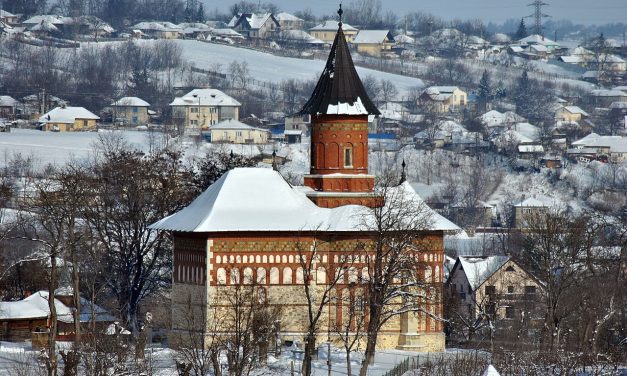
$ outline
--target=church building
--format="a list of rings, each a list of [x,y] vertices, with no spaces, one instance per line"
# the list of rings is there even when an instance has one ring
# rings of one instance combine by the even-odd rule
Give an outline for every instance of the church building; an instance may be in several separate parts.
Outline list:
[[[284,307],[276,320],[280,329],[276,336],[283,340],[303,342],[307,327],[307,308],[303,284],[308,283],[314,288],[325,285],[338,272],[346,274],[336,286],[336,296],[364,294],[360,282],[367,278],[368,268],[365,245],[373,238],[373,231],[363,226],[364,213],[385,204],[385,198],[376,193],[375,176],[368,174],[368,115],[379,115],[379,111],[368,96],[354,66],[340,22],[326,65],[311,97],[299,114],[312,116],[310,173],[304,176],[304,186],[292,186],[275,170],[268,168],[235,168],[224,175],[184,209],[151,225],[152,229],[172,232],[174,241],[172,299],[172,333],[184,330],[185,314],[192,303],[196,317],[207,321],[214,316],[217,308],[226,306],[225,297],[238,284],[255,284],[269,304]],[[443,237],[445,232],[456,231],[458,227],[428,208],[430,217],[429,226],[419,229],[421,238],[428,247],[419,256],[424,266],[418,273],[436,294],[425,303],[423,312],[409,312],[390,320],[379,333],[378,348],[395,348],[420,351],[443,351],[444,344],[441,291],[443,279]],[[325,340],[347,309],[342,299],[334,299],[320,320],[320,340]],[[305,281],[302,258],[317,247],[321,247],[317,252],[310,279]],[[401,182],[396,188],[414,202],[423,202],[407,182]],[[338,270],[338,264],[349,257],[353,260],[349,271]]]

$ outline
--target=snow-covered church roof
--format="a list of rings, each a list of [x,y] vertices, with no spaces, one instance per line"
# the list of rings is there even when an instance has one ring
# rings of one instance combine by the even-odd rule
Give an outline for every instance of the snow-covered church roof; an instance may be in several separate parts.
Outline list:
[[[357,205],[347,205],[332,209],[317,207],[302,190],[289,185],[278,172],[267,168],[235,168],[224,175],[184,209],[151,225],[151,229],[185,232],[219,232],[236,231],[240,232],[261,231],[361,231],[368,228],[367,219],[369,211],[366,207]],[[431,211],[431,225],[429,230],[458,231],[457,226],[435,212]],[[407,182],[397,188],[410,199],[416,202],[423,202]]]

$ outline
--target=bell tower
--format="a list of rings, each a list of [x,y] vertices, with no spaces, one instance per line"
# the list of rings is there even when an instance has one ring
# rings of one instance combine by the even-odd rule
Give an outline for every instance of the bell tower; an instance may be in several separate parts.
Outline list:
[[[381,201],[374,195],[374,176],[368,174],[368,115],[380,115],[379,111],[368,96],[357,73],[347,45],[341,22],[342,10],[340,6],[338,30],[323,72],[310,98],[299,114],[311,114],[311,164],[310,173],[304,176],[304,184],[313,190],[306,194],[314,203],[321,207],[335,207],[354,204],[358,205],[375,206]]]

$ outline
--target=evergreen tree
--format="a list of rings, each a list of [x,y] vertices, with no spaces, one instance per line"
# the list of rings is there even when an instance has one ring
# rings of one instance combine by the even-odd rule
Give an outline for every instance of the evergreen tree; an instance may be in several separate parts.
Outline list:
[[[198,6],[198,8],[196,14],[196,22],[200,22],[204,23],[206,19],[204,8],[203,4],[201,2]]]
[[[522,17],[518,28],[514,36],[516,40],[519,40],[524,38],[528,36],[528,34],[524,20]]]
[[[513,101],[519,114],[523,114],[527,112],[527,108],[531,101],[530,94],[530,83],[527,70],[524,70],[521,76],[517,81],[516,85],[514,89],[513,97]]]
[[[193,9],[191,0],[187,0],[184,12],[184,16],[185,22],[193,22],[195,17],[195,9]]]
[[[479,82],[478,95],[478,99],[479,103],[484,111],[487,109],[487,104],[492,100],[493,96],[493,90],[491,86],[491,81],[489,73],[485,69]]]

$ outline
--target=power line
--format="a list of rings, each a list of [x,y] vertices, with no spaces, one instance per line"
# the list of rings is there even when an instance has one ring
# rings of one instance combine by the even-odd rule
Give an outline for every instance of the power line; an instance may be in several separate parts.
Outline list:
[[[535,0],[534,2],[527,5],[533,7],[534,7],[534,13],[524,18],[534,18],[534,33],[539,35],[543,35],[542,32],[542,19],[550,17],[552,16],[542,13],[542,6],[548,6],[549,4],[544,2],[541,0]]]

